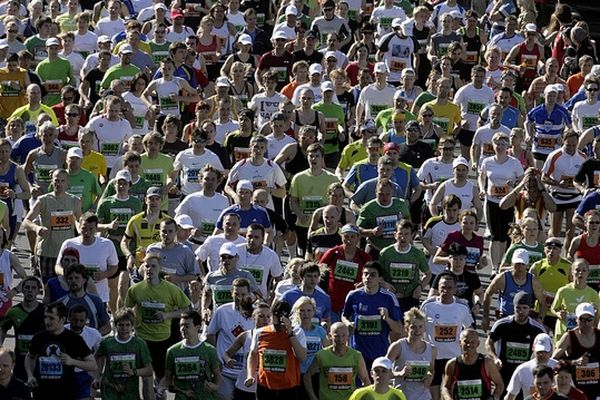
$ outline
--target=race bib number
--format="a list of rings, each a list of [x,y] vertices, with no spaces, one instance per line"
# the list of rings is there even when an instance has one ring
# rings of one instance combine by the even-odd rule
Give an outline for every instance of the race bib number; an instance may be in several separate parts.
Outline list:
[[[522,64],[525,68],[530,69],[536,69],[537,67],[537,61],[538,57],[535,55],[522,54]]]
[[[479,261],[481,254],[481,252],[479,248],[471,247],[467,246],[467,252],[468,252],[467,256],[466,265],[472,267],[474,267]]]
[[[178,101],[174,100],[169,97],[163,97],[159,98],[159,105],[162,111],[163,110],[174,110],[178,108]]]
[[[271,372],[285,372],[287,363],[287,352],[284,350],[277,350],[267,349],[262,353],[263,366],[263,370]]]
[[[600,282],[600,265],[589,265],[589,271],[587,279],[587,283],[590,284],[596,284]]]
[[[222,304],[229,303],[233,301],[231,290],[231,286],[227,285],[217,285],[212,289],[213,295],[213,300],[217,306]]]
[[[347,282],[355,282],[358,273],[359,265],[353,262],[342,260],[337,260],[334,272],[334,279]]]
[[[557,144],[557,138],[553,137],[543,136],[539,135],[538,138],[537,142],[539,147],[541,148],[548,149],[555,149],[555,148]]]
[[[577,318],[575,314],[570,314],[570,312],[567,316],[566,321],[567,329],[569,330],[573,329],[577,327]]]
[[[415,264],[409,263],[390,263],[390,267],[391,283],[410,283],[414,279],[415,275]]]
[[[358,315],[358,319],[357,330],[359,335],[364,335],[368,336],[373,335],[377,335],[381,334],[382,330],[382,320],[380,315]]]
[[[577,383],[583,385],[594,384],[598,383],[598,379],[600,375],[600,363],[596,362],[590,363],[589,362],[584,366],[576,366],[576,379]]]
[[[509,363],[521,363],[529,360],[529,355],[530,357],[529,351],[530,347],[528,343],[506,342],[506,358]]]
[[[387,216],[382,216],[376,217],[376,224],[383,227],[383,233],[382,237],[387,239],[394,238],[394,233],[396,229],[396,225],[398,220],[398,215],[389,215]]]
[[[337,134],[338,130],[338,119],[336,118],[325,118],[325,127],[326,133],[335,134],[333,133]]]
[[[143,116],[135,116],[134,123],[135,130],[136,129],[142,129],[144,125],[145,117]]]
[[[236,161],[240,161],[250,156],[250,149],[248,148],[234,147],[233,152],[234,158]]]
[[[321,207],[322,206],[323,198],[320,196],[303,196],[302,199],[302,203],[301,205],[303,210],[303,214],[308,215],[312,215],[314,211]]]
[[[437,124],[448,134],[449,134],[449,128],[450,122],[449,124],[449,119],[445,117],[435,117],[434,115],[433,122]]]
[[[163,60],[169,57],[169,52],[167,51],[153,51],[152,54],[152,58],[155,64],[157,65]]]
[[[43,356],[38,358],[39,362],[39,366],[40,378],[43,379],[50,380],[61,379],[63,375],[63,366],[61,362],[60,358],[54,356],[50,357]]]
[[[16,81],[5,80],[0,82],[0,95],[4,97],[15,97],[20,95],[20,88],[19,83],[20,82]]]
[[[135,361],[136,357],[135,353],[125,353],[123,354],[110,354],[109,359],[109,369],[111,373],[114,378],[127,378],[130,376],[124,372],[124,365],[128,365],[132,370],[135,369],[136,365]]]
[[[283,83],[283,82],[287,82],[287,78],[288,74],[287,67],[271,67],[270,70],[276,73],[276,74],[278,78],[278,82]]]
[[[392,59],[390,63],[390,71],[393,72],[401,72],[405,67],[406,69],[407,64],[406,60],[398,58],[392,58]]]
[[[119,150],[121,145],[121,143],[102,142],[101,147],[101,153],[106,156],[116,156],[119,154]]]
[[[129,220],[133,214],[133,210],[129,208],[110,208],[109,211],[111,217],[111,221],[116,219],[118,224],[118,227],[126,227],[127,224]]]
[[[467,113],[470,114],[475,115],[479,115],[482,110],[484,109],[485,105],[485,104],[473,102],[468,102],[467,105]]]
[[[482,150],[482,154],[487,157],[489,156],[493,156],[495,153],[493,147],[491,143],[483,143]]]
[[[51,230],[55,231],[68,230],[72,229],[73,225],[74,219],[73,211],[52,211],[50,217],[51,221],[50,222]]]
[[[44,85],[46,89],[49,94],[58,94],[60,93],[63,86],[63,81],[61,80],[47,80],[49,81],[45,81]]]
[[[36,180],[42,183],[50,183],[51,181],[51,172],[59,167],[56,165],[46,165],[38,164],[36,167]]]
[[[414,382],[419,382],[424,380],[429,370],[430,366],[430,362],[426,361],[418,360],[411,360],[406,362],[407,369],[408,373],[404,376],[405,381]]]
[[[190,183],[198,183],[199,181],[198,177],[199,175],[200,170],[198,169],[188,169],[186,174],[187,180]]]
[[[261,285],[263,281],[264,277],[264,267],[260,265],[245,265],[240,268],[251,273],[255,280],[258,285]]]
[[[200,376],[201,361],[199,356],[186,356],[184,357],[175,357],[175,374],[177,379],[184,380],[198,380]]]
[[[30,335],[18,334],[16,338],[16,347],[15,349],[17,353],[21,355],[25,355],[28,352],[31,341],[34,335]]]
[[[379,112],[388,108],[390,107],[386,104],[380,105],[374,104],[370,104],[370,116],[373,118],[375,118]]]
[[[351,389],[353,380],[353,369],[350,367],[332,367],[327,371],[328,388],[331,390],[346,390]]]
[[[202,235],[206,236],[210,236],[214,232],[215,226],[215,222],[211,221],[203,220],[201,223],[200,227],[201,229]]]
[[[456,325],[436,324],[434,327],[434,340],[437,342],[456,342],[457,327]]]
[[[465,53],[465,57],[464,62],[467,64],[476,64],[478,61],[478,52],[476,51],[466,51]]]
[[[456,382],[457,386],[457,391],[459,399],[480,399],[483,395],[483,385],[481,379],[477,379],[473,380],[460,380]]]
[[[492,185],[490,188],[490,196],[498,198],[502,198],[506,196],[509,193],[510,189],[508,185]]]
[[[584,116],[582,119],[582,126],[584,130],[588,129],[594,126],[598,125],[599,120],[597,116]]]
[[[165,311],[166,307],[165,303],[156,303],[147,301],[143,301],[141,309],[141,316],[142,322],[150,324],[156,324],[164,322],[156,316],[157,313]]]
[[[164,170],[159,168],[155,169],[147,169],[143,171],[144,179],[149,182],[150,186],[155,186],[162,187]]]

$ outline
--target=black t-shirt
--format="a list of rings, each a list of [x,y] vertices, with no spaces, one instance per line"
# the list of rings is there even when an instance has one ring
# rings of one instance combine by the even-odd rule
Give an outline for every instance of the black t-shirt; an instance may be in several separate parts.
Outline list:
[[[303,60],[308,62],[309,65],[317,63],[317,64],[321,64],[324,56],[323,54],[315,50],[310,56],[306,54],[305,49],[301,49],[294,52],[293,51],[294,58],[294,62],[301,61]]]
[[[31,391],[29,387],[22,381],[14,377],[12,377],[7,387],[0,385],[0,399],[15,400],[27,400],[31,399]]]
[[[410,165],[416,169],[420,168],[423,163],[428,159],[434,157],[434,152],[431,145],[419,140],[415,144],[411,145],[405,144],[400,145],[399,160]]]
[[[88,82],[90,88],[89,97],[92,104],[95,104],[100,98],[98,90],[100,87],[100,83],[104,77],[105,73],[98,68],[94,68],[87,73],[84,78],[85,81]]]
[[[455,275],[457,279],[457,288],[456,297],[462,299],[467,300],[470,308],[472,308],[473,304],[472,300],[474,291],[478,290],[481,286],[481,282],[478,275],[474,273],[464,270],[462,275]],[[437,275],[434,280],[431,286],[435,289],[439,291],[439,285],[440,275]]]
[[[170,155],[170,156],[174,157],[180,152],[189,148],[189,145],[180,139],[178,137],[175,142],[170,143],[165,141],[164,145],[161,151],[164,154]]]
[[[575,177],[574,180],[579,183],[584,185],[588,188],[592,188],[600,186],[600,160],[593,159],[589,159],[584,161],[579,171]]]
[[[314,233],[310,236],[307,245],[307,251],[315,253],[318,249],[320,253],[325,253],[325,249],[329,249],[342,244],[341,234],[337,233],[331,234],[327,234],[319,229]]]
[[[29,354],[33,355],[36,359],[35,371],[34,376],[36,377],[38,384],[35,395],[35,399],[56,399],[58,394],[61,399],[74,399],[75,389],[74,367],[63,365],[60,360],[60,355],[65,353],[74,359],[82,360],[92,353],[82,338],[78,334],[66,329],[61,334],[55,335],[48,331],[44,331],[34,336],[29,347]]]

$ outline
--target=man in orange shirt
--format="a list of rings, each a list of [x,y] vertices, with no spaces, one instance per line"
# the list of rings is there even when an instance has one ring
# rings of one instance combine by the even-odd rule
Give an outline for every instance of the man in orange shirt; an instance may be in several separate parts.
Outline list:
[[[272,306],[273,324],[256,330],[252,339],[247,367],[247,377],[245,384],[248,388],[257,382],[257,400],[269,400],[276,399],[299,400],[299,387],[301,383],[300,370],[300,363],[305,360],[307,352],[306,338],[303,331],[300,327],[293,327],[289,317],[291,310],[291,305],[277,300]]]

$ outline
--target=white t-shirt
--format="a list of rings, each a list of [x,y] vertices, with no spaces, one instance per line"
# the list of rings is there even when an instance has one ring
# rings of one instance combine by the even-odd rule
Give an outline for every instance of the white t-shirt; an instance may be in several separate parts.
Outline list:
[[[401,7],[393,6],[389,9],[382,6],[374,9],[371,16],[370,22],[377,25],[377,33],[379,38],[388,33],[392,31],[391,23],[395,18],[399,18],[403,21],[407,20],[407,15]]]
[[[473,139],[473,144],[477,144],[480,148],[479,161],[478,165],[480,166],[484,158],[490,157],[495,154],[493,149],[492,142],[493,135],[497,132],[502,132],[510,136],[511,130],[507,127],[502,125],[498,128],[491,128],[489,123],[484,125],[476,130]]]
[[[580,101],[575,104],[572,112],[573,126],[577,132],[581,135],[584,131],[594,126],[598,125],[598,117],[600,109],[600,102],[591,105],[585,101]]]
[[[536,359],[532,359],[518,366],[515,370],[506,388],[507,392],[516,396],[521,390],[526,398],[530,393],[530,391],[534,386],[533,372],[538,364]],[[554,359],[550,358],[547,365],[549,367],[554,368],[558,361]]]
[[[486,200],[497,203],[512,190],[525,174],[521,163],[514,157],[508,155],[508,159],[502,163],[498,163],[494,157],[488,157],[481,163],[480,172],[485,174],[487,178],[486,196]]]
[[[477,129],[477,122],[481,111],[487,106],[494,103],[494,93],[492,89],[485,85],[483,85],[481,89],[476,89],[472,84],[468,84],[462,87],[454,94],[454,103],[460,106],[461,110],[461,115],[463,122],[468,122],[468,126],[467,130],[474,131]]]
[[[75,32],[74,51],[79,52],[86,52],[89,54],[95,52],[97,45],[97,40],[98,36],[95,33],[88,30],[85,34],[81,35]]]
[[[111,21],[109,17],[105,17],[100,19],[96,25],[95,29],[95,33],[99,36],[105,35],[111,38],[115,35],[125,30],[125,27],[123,19],[119,18],[115,21]]]
[[[234,378],[239,374],[243,373],[245,375],[247,367],[240,362],[244,359],[243,349],[239,349],[237,353],[233,357],[236,361],[233,368],[228,367],[223,361],[223,356],[227,350],[239,335],[243,332],[255,328],[255,324],[253,318],[246,318],[236,309],[234,302],[221,305],[214,312],[206,331],[207,335],[216,335],[217,339],[216,343],[217,355],[219,359],[223,364],[222,374],[230,378]]]
[[[365,119],[374,119],[381,110],[393,107],[394,103],[393,97],[396,91],[394,87],[390,85],[386,85],[381,90],[377,88],[376,84],[370,84],[361,91],[358,99],[358,103],[364,106],[365,114]]]
[[[278,111],[280,104],[288,99],[276,91],[273,96],[267,97],[265,93],[260,93],[253,96],[248,105],[248,107],[256,113],[256,125],[259,131],[265,124],[270,122],[272,114]]]
[[[203,233],[202,240],[206,240],[207,237],[211,235],[214,230],[217,219],[225,208],[229,206],[228,198],[222,194],[217,192],[212,197],[208,197],[199,191],[186,196],[175,210],[176,215],[185,214],[191,218],[195,226]]]
[[[455,231],[460,230],[460,225],[457,221],[453,224],[448,224],[442,219],[426,230],[423,237],[430,239],[433,246],[436,247],[441,247],[449,233]],[[446,269],[446,265],[442,264],[437,264],[433,263],[433,259],[436,254],[431,254],[428,263],[432,274],[438,275]]]
[[[178,33],[174,31],[173,27],[171,27],[167,28],[166,40],[171,43],[180,42],[185,42],[185,41],[188,37],[193,36],[195,35],[194,30],[187,26],[184,26],[182,31]]]
[[[285,146],[292,143],[296,143],[296,140],[290,136],[285,133],[282,138],[275,138],[274,134],[272,133],[267,136],[268,144],[267,157],[272,160],[278,155]]]
[[[586,157],[580,150],[576,151],[574,155],[570,155],[561,147],[549,154],[543,166],[543,172],[548,175],[553,179],[557,181],[570,179],[572,181],[579,171]],[[581,200],[581,196],[578,190],[571,184],[572,187],[566,188],[551,186],[549,190],[556,204],[562,204],[569,203]],[[567,198],[563,198],[558,194],[568,194]]]
[[[135,119],[134,126],[132,130],[132,134],[138,134],[144,136],[148,131],[148,122],[146,118],[146,114],[148,110],[147,106],[141,98],[136,96],[132,93],[128,91],[122,94],[122,98],[126,101],[132,106],[133,114]]]
[[[435,182],[442,182],[453,177],[453,169],[452,162],[446,164],[442,162],[440,158],[434,157],[425,161],[419,169],[417,173],[417,176],[421,182],[428,184]],[[431,200],[434,194],[431,190],[427,190],[424,199],[428,204]]]
[[[110,121],[102,114],[91,119],[85,127],[90,128],[96,132],[98,142],[94,144],[94,149],[104,155],[106,159],[108,168],[112,168],[113,164],[120,153],[123,145],[132,134],[132,129],[129,121],[120,118],[116,121]]]
[[[65,249],[69,247],[73,247],[79,251],[80,257],[80,263],[84,265],[89,270],[93,272],[103,272],[107,270],[109,266],[118,265],[118,258],[116,248],[111,240],[97,236],[92,245],[83,245],[80,236],[74,238],[65,240],[61,246],[58,256],[58,260],[62,259],[62,255]],[[109,302],[109,294],[108,279],[106,278],[95,282],[99,297],[105,302]]]
[[[219,120],[215,120],[216,132],[215,141],[222,145],[227,135],[231,132],[235,131],[239,129],[239,123],[230,119],[226,122],[220,122]]]
[[[473,322],[471,312],[466,301],[455,298],[453,303],[447,304],[442,304],[437,297],[432,297],[424,301],[421,307],[421,311],[425,313],[427,321],[426,324],[426,332],[428,341],[436,346],[437,350],[437,359],[450,359],[460,355],[459,337],[463,329],[470,327]]]
[[[234,185],[240,180],[250,180],[256,189],[263,188],[273,188],[286,186],[285,185],[287,181],[279,165],[270,160],[265,159],[262,165],[258,166],[253,165],[250,158],[239,161],[233,166],[229,173],[227,184]],[[273,209],[273,203],[271,198],[269,198],[268,208]]]
[[[322,91],[320,85],[313,86],[310,82],[298,86],[295,88],[292,99],[292,103],[297,107],[300,106],[301,101],[300,100],[300,94],[306,87],[312,90],[314,97],[314,102],[315,104],[321,101],[323,97]]]
[[[246,270],[253,275],[264,297],[267,296],[268,292],[267,288],[267,284],[269,276],[276,278],[281,276],[284,273],[278,255],[271,249],[263,245],[260,254],[252,254],[248,252],[246,243],[237,245],[239,258],[237,267],[242,270]]]
[[[224,169],[218,156],[210,150],[205,149],[203,154],[195,156],[193,148],[189,148],[178,153],[174,162],[174,169],[180,171],[180,180],[182,185],[181,190],[183,194],[188,195],[197,192],[201,190],[201,185],[199,182],[201,169],[206,165],[211,165],[222,172]]]
[[[202,262],[206,261],[207,262],[209,273],[218,270],[220,261],[219,256],[220,247],[225,243],[230,241],[226,239],[223,233],[217,235],[209,236],[201,246],[196,250],[195,254],[198,260]],[[238,236],[232,243],[237,245],[246,243],[246,239],[242,236]]]
[[[85,61],[83,57],[79,53],[72,51],[70,54],[66,55],[62,52],[59,53],[59,56],[69,61],[71,65],[71,70],[76,82],[76,86],[79,86],[80,80],[80,73],[83,67]]]

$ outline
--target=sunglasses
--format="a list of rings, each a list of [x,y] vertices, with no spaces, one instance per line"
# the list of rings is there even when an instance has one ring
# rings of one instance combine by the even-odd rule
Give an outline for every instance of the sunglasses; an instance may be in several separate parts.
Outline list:
[[[581,318],[580,316],[579,321],[581,322],[585,322],[589,323],[594,321],[594,318],[593,317]]]
[[[595,225],[600,225],[600,221],[587,221],[588,224]]]
[[[422,114],[423,117],[433,117],[433,114]]]
[[[589,87],[584,89],[587,91],[591,91],[589,92],[593,91],[597,91],[600,89],[596,88],[593,88]]]
[[[80,115],[77,113],[67,113],[66,115],[69,117],[76,117]]]
[[[324,8],[323,11],[327,12],[332,11],[335,9],[333,8],[327,7],[329,8]]]
[[[547,243],[549,244],[545,244],[544,247],[550,248],[554,248],[558,249],[562,248],[562,245],[557,244],[553,243]]]
[[[224,260],[227,260],[235,258],[235,256],[227,255],[220,255],[220,258]]]
[[[9,33],[18,33],[18,30],[16,29],[10,29],[6,31]]]

